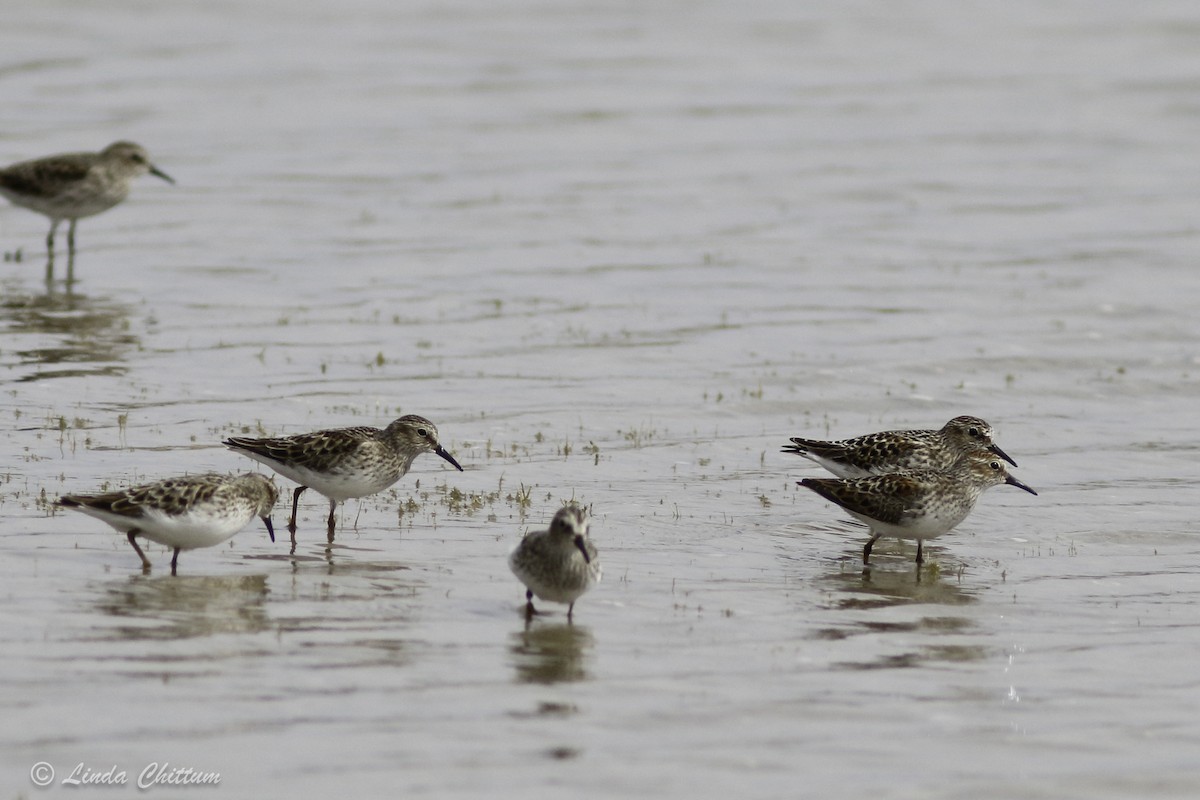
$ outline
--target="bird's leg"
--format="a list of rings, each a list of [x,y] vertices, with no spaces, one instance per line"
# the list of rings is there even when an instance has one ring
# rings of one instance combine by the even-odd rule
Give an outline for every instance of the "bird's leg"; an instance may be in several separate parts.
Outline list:
[[[77,219],[71,219],[67,234],[68,246],[68,254],[73,255],[75,251],[75,237],[74,239]]]
[[[923,555],[923,544],[922,540],[918,539],[918,545],[916,557],[916,563],[919,565],[923,564],[924,560]]]
[[[294,490],[293,497],[293,506],[291,518],[289,522],[289,530],[293,535],[296,531],[296,526],[298,503],[300,496],[307,487],[305,486],[299,486]]]
[[[151,563],[135,540],[135,537],[138,533],[137,529],[129,531],[127,535],[128,540],[139,556],[142,562],[144,572],[148,572],[151,568]]]
[[[180,548],[174,548],[173,556],[171,562],[171,571],[172,577],[176,575],[177,560],[180,552]]]
[[[863,564],[866,565],[869,563],[869,557],[875,542],[880,538],[881,534],[874,534],[865,545],[863,549]]]
[[[54,257],[54,240],[57,228],[61,220],[53,219],[46,239],[47,245],[49,261],[52,265]]]
[[[537,613],[532,602],[533,595],[532,590],[527,589],[526,596],[527,602],[525,610],[525,616],[527,622]]]
[[[333,543],[336,520],[336,515],[337,501],[330,499],[330,510],[327,522],[327,527],[329,542]]]
[[[569,603],[567,618],[569,624],[573,624],[573,610],[574,602]]]

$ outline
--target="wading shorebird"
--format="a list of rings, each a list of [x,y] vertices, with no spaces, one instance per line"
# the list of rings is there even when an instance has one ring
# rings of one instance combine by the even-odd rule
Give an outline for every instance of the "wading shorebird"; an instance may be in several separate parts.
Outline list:
[[[262,475],[250,473],[236,476],[208,474],[170,478],[117,491],[99,494],[79,494],[62,496],[60,506],[75,509],[105,522],[117,530],[124,533],[142,561],[144,571],[151,569],[151,563],[134,538],[138,536],[174,548],[170,573],[175,576],[179,551],[214,546],[225,541],[241,530],[255,515],[262,519],[273,542],[274,532],[270,515],[278,496],[275,486]]]
[[[50,262],[54,257],[54,241],[57,228],[62,221],[69,220],[67,239],[69,256],[75,253],[75,228],[79,219],[96,215],[117,205],[126,199],[132,179],[148,173],[173,184],[174,180],[151,163],[145,149],[133,142],[119,141],[98,152],[67,153],[16,163],[0,170],[0,193],[15,205],[37,212],[49,218],[51,225],[46,240]]]
[[[1018,466],[993,440],[993,429],[986,421],[972,416],[957,416],[939,430],[900,430],[879,432],[844,440],[828,441],[791,437],[792,444],[783,447],[782,452],[803,456],[815,462],[840,478],[859,478],[911,469],[948,470],[965,453],[990,453],[1001,458],[1013,466]]]
[[[953,529],[969,515],[978,499],[986,489],[1003,484],[1013,485],[1037,496],[1036,491],[1010,475],[1002,462],[977,453],[967,453],[949,470],[910,470],[853,479],[803,479],[797,485],[811,489],[869,527],[871,536],[863,549],[863,565],[868,564],[873,545],[882,536],[917,539],[916,563],[923,563],[923,541],[937,537]]]
[[[590,523],[587,513],[578,505],[571,503],[559,510],[551,522],[549,529],[528,533],[515,547],[509,556],[509,565],[513,573],[526,587],[526,620],[530,619],[536,612],[532,603],[535,595],[541,600],[568,604],[567,619],[573,621],[573,607],[576,600],[602,579],[602,573],[597,550],[587,536]]]
[[[293,492],[292,512],[288,527],[294,538],[299,497],[309,487],[329,500],[327,531],[331,542],[334,534],[337,504],[345,500],[369,496],[389,488],[407,473],[416,457],[424,453],[434,453],[462,472],[462,466],[439,444],[438,431],[432,422],[420,416],[406,415],[395,420],[384,429],[369,427],[348,427],[274,438],[254,438],[232,437],[222,443],[229,448],[264,464],[276,472],[300,484]]]

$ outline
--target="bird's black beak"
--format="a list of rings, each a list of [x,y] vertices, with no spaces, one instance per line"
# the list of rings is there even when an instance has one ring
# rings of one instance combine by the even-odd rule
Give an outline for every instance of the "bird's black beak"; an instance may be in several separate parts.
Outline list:
[[[590,564],[590,557],[587,551],[586,543],[582,534],[574,536],[574,544],[579,549],[583,556],[586,563]]]
[[[1005,483],[1015,486],[1028,492],[1036,496],[1038,493],[1033,489],[1010,475],[1007,475]]]
[[[272,520],[270,516],[266,516],[261,518],[265,525],[268,531],[271,541],[275,543],[275,535]]]
[[[446,460],[461,472],[463,469],[455,459],[443,448],[440,445],[435,448],[434,453]]]
[[[152,165],[149,170],[150,174],[154,175],[162,179],[171,184],[175,184],[174,179],[162,171]]]
[[[994,454],[998,456],[1011,465],[1018,468],[1018,466],[1015,461],[1010,457],[996,444],[990,444],[987,449]]]

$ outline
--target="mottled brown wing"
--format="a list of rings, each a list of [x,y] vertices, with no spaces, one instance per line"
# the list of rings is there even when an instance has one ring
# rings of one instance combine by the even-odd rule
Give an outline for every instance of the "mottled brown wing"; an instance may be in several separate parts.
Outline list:
[[[920,431],[913,431],[902,437],[891,434],[871,434],[851,439],[831,442],[792,437],[793,447],[786,447],[785,451],[802,455],[807,452],[822,458],[842,463],[865,472],[872,472],[879,469],[880,464],[893,464],[907,460],[918,447]]]
[[[218,477],[210,474],[167,479],[151,484],[132,488],[125,493],[126,497],[119,505],[128,504],[131,510],[139,506],[150,506],[172,516],[182,514],[200,503],[210,500],[220,491],[224,484]],[[115,503],[113,508],[120,513],[129,513],[129,511],[117,508]]]
[[[814,491],[826,499],[850,511],[890,524],[900,524],[919,509],[927,492],[927,483],[912,473],[892,473],[853,480],[833,479],[803,479],[799,484]]]
[[[67,495],[60,500],[61,504],[84,506],[132,518],[140,516],[145,508],[154,508],[171,515],[182,514],[195,504],[210,499],[224,485],[219,481],[213,481],[215,476],[210,474],[168,479],[119,491],[92,495]]]
[[[66,495],[60,498],[59,504],[67,507],[82,506],[111,512],[113,504],[122,500],[125,496],[126,492],[112,492],[103,494],[83,495]]]
[[[326,430],[286,437],[262,439],[230,438],[223,443],[228,446],[258,454],[274,460],[317,471],[323,471],[355,451],[363,442],[378,439],[382,433],[380,429],[369,427],[351,427],[342,429]]]
[[[0,185],[15,192],[32,197],[52,197],[62,192],[64,188],[85,178],[95,158],[90,154],[69,154],[53,158],[16,164],[0,172]]]

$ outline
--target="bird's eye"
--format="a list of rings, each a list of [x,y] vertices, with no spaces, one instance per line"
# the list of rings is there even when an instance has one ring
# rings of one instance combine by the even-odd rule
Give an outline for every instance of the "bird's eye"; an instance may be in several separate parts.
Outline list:
[[[979,438],[981,434],[978,428],[974,427],[969,427],[968,432],[969,436],[976,438]]]
[[[1001,471],[1002,467],[999,461],[990,461],[990,467],[995,471]]]
[[[428,433],[426,429],[422,428],[418,428],[417,431],[418,435],[424,438],[428,438]]]

